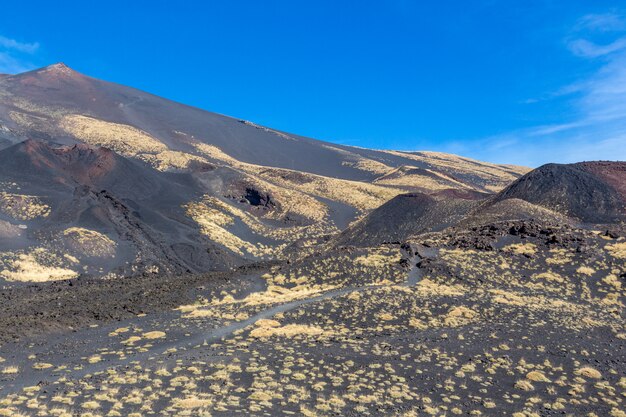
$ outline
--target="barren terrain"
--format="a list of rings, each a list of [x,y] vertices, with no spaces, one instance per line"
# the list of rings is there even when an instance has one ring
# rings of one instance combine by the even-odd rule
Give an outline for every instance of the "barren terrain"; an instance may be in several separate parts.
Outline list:
[[[179,416],[497,416],[530,417],[549,416],[626,417],[626,192],[626,163],[605,161],[527,168],[485,163],[453,155],[430,152],[377,151],[330,144],[178,104],[130,88],[90,78],[60,64],[0,79],[0,416],[110,417]]]

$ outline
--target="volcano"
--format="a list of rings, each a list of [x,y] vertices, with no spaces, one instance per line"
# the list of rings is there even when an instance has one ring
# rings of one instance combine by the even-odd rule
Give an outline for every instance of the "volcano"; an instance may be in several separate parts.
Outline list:
[[[136,89],[92,78],[59,63],[29,72],[0,78],[0,227],[0,259],[7,267],[3,277],[17,278],[15,260],[25,256],[43,268],[60,268],[76,274],[103,275],[124,275],[141,271],[198,272],[227,269],[260,260],[289,258],[299,250],[335,235],[354,221],[403,193],[418,193],[428,196],[449,190],[491,195],[527,172],[527,168],[485,163],[449,154],[371,150],[328,143],[177,103]],[[82,238],[90,248],[102,247],[102,257],[95,249],[83,251]]]

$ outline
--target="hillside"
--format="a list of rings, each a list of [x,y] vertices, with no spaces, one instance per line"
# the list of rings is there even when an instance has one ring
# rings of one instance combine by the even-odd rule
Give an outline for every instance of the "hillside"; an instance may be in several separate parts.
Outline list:
[[[484,163],[441,153],[368,150],[320,142],[178,104],[133,89],[89,78],[60,65],[0,79],[0,416],[83,417],[216,416],[496,416],[529,417],[551,416],[624,417],[626,338],[625,162],[596,162],[545,165],[534,170]]]
[[[400,194],[373,211],[360,221],[352,225],[334,239],[333,244],[340,246],[374,246],[391,242],[403,242],[413,236],[429,232],[440,231],[455,224],[488,195],[477,193],[458,192],[454,193],[444,192],[431,195],[419,193]]]
[[[610,223],[626,219],[626,162],[610,162],[588,162],[573,164],[548,164],[530,172],[514,182],[502,191],[492,200],[495,203],[508,199],[516,198],[560,213],[586,223]]]
[[[334,235],[356,220],[400,194],[408,192],[432,193],[447,189],[495,193],[526,172],[526,168],[485,163],[453,155],[429,152],[405,152],[362,149],[322,142],[176,103],[135,89],[85,76],[60,63],[34,71],[0,78],[0,262],[4,264],[0,278],[29,281],[61,278],[85,273],[122,275],[144,271],[195,272],[226,269],[255,260],[285,258],[296,248],[310,247],[326,236]],[[80,234],[105,254],[83,253],[66,237]],[[24,266],[37,267],[40,272],[29,277]]]
[[[434,232],[480,226],[496,222],[531,220],[556,224],[583,225],[587,227],[600,227],[626,222],[626,163],[602,161],[571,164],[548,164],[531,171],[494,195],[456,190],[443,190],[429,194],[411,193],[398,195],[340,233],[331,243],[336,246],[371,246],[391,242],[402,242],[419,235]]]

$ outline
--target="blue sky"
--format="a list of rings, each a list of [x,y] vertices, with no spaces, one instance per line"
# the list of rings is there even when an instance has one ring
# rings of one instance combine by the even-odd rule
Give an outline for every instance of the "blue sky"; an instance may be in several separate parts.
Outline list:
[[[107,1],[94,6],[82,1],[37,1],[3,3],[0,19],[0,72],[18,72],[61,61],[85,74],[135,87],[185,103],[295,133],[339,143],[375,148],[446,151],[495,162],[536,166],[546,162],[569,162],[594,159],[626,159],[626,6],[620,10],[618,1],[549,0],[505,1],[337,1]]]

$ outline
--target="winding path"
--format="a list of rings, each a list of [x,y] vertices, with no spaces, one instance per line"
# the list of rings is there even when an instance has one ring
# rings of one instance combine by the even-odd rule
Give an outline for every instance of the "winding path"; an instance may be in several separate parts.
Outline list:
[[[49,370],[33,371],[18,375],[17,379],[0,387],[0,395],[6,395],[20,391],[25,387],[37,385],[46,385],[62,376],[73,379],[77,379],[112,368],[122,367],[136,361],[141,362],[149,362],[165,354],[172,348],[185,349],[215,344],[239,330],[243,330],[261,319],[267,319],[279,313],[284,313],[306,305],[335,298],[346,294],[384,287],[381,285],[367,285],[365,286],[352,286],[331,290],[309,298],[292,301],[277,305],[271,306],[244,320],[236,322],[204,332],[200,331],[190,337],[179,340],[165,340],[156,347],[148,351],[134,353],[122,358],[110,358],[94,364],[84,363],[82,368],[70,372]],[[410,246],[402,249],[408,257],[409,267],[406,280],[402,285],[408,287],[415,286],[422,277],[422,271],[416,264],[423,258],[416,249]]]

